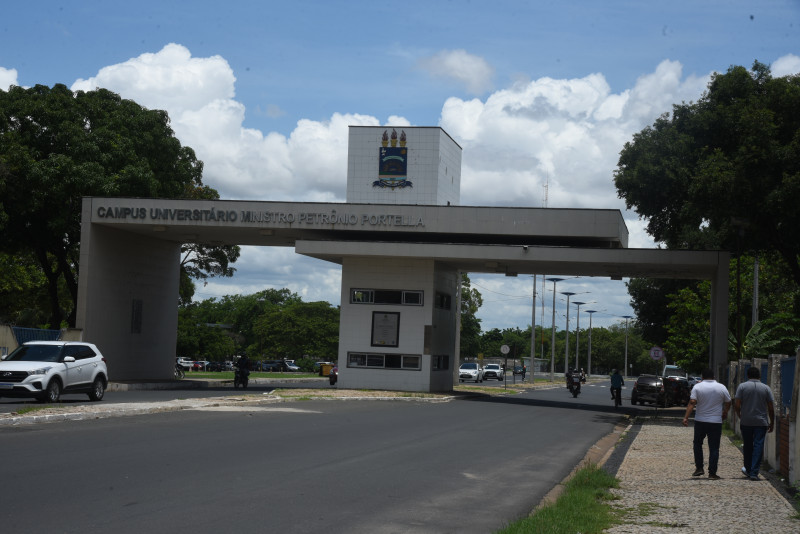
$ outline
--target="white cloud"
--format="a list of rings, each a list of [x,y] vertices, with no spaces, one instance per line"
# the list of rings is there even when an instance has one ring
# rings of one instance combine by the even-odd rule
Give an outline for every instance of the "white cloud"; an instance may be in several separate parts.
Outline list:
[[[783,56],[771,64],[771,72],[774,77],[780,77],[800,73],[800,57],[793,54],[790,54]]]
[[[196,110],[216,100],[227,100],[233,98],[235,78],[232,70],[225,59],[219,56],[214,56],[207,58],[192,58],[189,50],[181,45],[170,43],[156,53],[146,53],[123,63],[102,68],[95,77],[77,80],[72,86],[72,90],[91,90],[98,87],[103,87],[118,93],[148,108],[169,110],[171,116],[187,110]]]
[[[6,91],[13,85],[18,85],[17,78],[18,74],[16,69],[7,69],[0,66],[0,90]]]
[[[639,78],[634,86],[618,94],[611,93],[609,85],[601,74],[592,74],[580,79],[558,79],[547,78],[516,84],[509,88],[494,92],[484,101],[449,98],[443,108],[440,123],[463,147],[462,181],[462,202],[466,204],[543,206],[547,184],[547,207],[602,208],[624,209],[624,203],[617,198],[612,179],[621,148],[638,131],[650,124],[661,114],[671,110],[672,103],[699,99],[709,78],[689,77],[683,80],[680,63],[664,60],[653,72]],[[631,243],[645,243],[650,239],[645,235],[636,235],[644,226],[635,224],[631,231]]]
[[[451,79],[466,87],[471,94],[481,94],[490,89],[492,85],[493,69],[483,58],[470,54],[462,49],[457,50],[443,50],[429,57],[420,60],[419,65],[433,76],[439,78]]]

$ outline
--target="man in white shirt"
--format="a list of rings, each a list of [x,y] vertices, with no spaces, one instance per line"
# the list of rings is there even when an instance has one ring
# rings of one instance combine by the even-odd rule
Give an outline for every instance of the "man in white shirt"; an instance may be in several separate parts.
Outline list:
[[[709,456],[708,471],[708,479],[716,480],[720,478],[717,474],[722,427],[722,421],[726,419],[731,403],[731,397],[726,387],[715,380],[713,370],[708,368],[702,372],[702,381],[692,388],[689,404],[682,422],[684,426],[688,426],[688,419],[692,411],[696,406],[694,430],[693,450],[696,469],[692,476],[700,476],[704,475],[703,441],[708,437]]]

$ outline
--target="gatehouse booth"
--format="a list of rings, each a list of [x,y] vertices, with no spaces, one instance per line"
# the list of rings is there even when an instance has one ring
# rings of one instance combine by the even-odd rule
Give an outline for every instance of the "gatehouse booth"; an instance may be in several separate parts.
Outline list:
[[[341,308],[338,358],[340,387],[420,391],[450,391],[457,380],[460,272],[500,273],[509,276],[549,273],[568,276],[637,277],[707,279],[712,281],[712,316],[710,359],[719,364],[726,362],[728,271],[729,253],[717,251],[674,251],[627,248],[628,232],[619,210],[460,206],[461,148],[441,127],[350,127],[346,203],[322,203],[219,200],[186,200],[92,197],[83,199],[77,320],[83,339],[97,344],[106,356],[112,380],[171,379],[176,348],[180,245],[188,243],[294,247],[297,253],[341,265]]]

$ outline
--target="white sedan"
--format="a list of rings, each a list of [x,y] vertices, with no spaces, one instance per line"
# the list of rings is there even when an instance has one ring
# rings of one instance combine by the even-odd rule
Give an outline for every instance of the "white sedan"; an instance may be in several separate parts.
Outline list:
[[[466,380],[473,380],[477,383],[483,381],[484,376],[484,372],[482,368],[476,363],[464,363],[460,366],[459,373],[459,381],[463,382]]]

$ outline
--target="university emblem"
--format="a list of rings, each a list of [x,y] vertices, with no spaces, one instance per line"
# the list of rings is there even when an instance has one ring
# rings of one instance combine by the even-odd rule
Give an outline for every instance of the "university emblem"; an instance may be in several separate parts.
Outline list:
[[[393,189],[398,188],[413,187],[412,182],[407,179],[407,172],[408,150],[406,146],[406,136],[405,131],[401,130],[398,147],[398,135],[394,128],[390,137],[387,130],[384,131],[379,152],[379,167],[378,180],[373,182],[373,187],[389,188]]]

